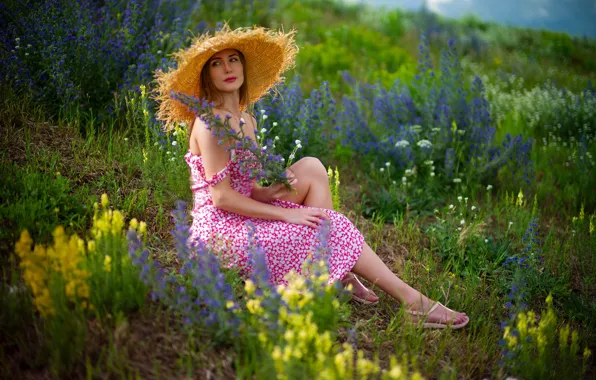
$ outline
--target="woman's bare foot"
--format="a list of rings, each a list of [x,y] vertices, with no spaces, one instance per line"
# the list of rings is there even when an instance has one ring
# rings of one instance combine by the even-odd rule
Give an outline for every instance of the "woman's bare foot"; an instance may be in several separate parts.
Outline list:
[[[469,317],[464,313],[457,312],[450,309],[438,302],[430,300],[421,294],[418,300],[410,302],[404,305],[409,317],[414,321],[424,320],[424,327],[439,328],[447,327],[460,328],[465,326],[469,321]]]
[[[365,287],[352,272],[348,272],[341,281],[341,282],[345,288],[349,285],[352,285],[352,298],[360,302],[367,304],[376,304],[379,300],[378,296],[371,290]]]

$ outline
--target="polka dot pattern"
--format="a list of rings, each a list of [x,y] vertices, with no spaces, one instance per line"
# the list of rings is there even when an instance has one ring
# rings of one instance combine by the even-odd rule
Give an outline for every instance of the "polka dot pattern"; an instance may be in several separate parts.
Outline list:
[[[237,268],[245,275],[251,272],[247,254],[248,236],[247,220],[255,225],[255,236],[265,253],[272,280],[275,284],[285,283],[284,276],[293,269],[301,273],[302,264],[313,250],[317,239],[317,229],[308,226],[288,223],[282,221],[251,218],[216,208],[212,202],[209,186],[214,186],[226,177],[230,179],[231,187],[246,197],[251,197],[252,181],[246,171],[248,167],[246,159],[253,155],[249,150],[237,149],[232,151],[231,159],[224,168],[210,179],[206,179],[201,156],[194,155],[189,151],[184,157],[191,170],[193,198],[194,202],[192,212],[193,222],[190,230],[192,240],[200,240],[217,252],[224,265]],[[364,242],[363,236],[347,217],[335,211],[324,209],[330,218],[330,230],[328,246],[330,282],[342,279],[353,267],[361,254]],[[308,207],[286,201],[276,200],[269,203],[287,209]]]

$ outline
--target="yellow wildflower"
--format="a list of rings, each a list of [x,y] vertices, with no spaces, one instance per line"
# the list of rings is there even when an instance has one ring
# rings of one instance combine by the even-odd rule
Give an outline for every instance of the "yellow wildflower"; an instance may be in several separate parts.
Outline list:
[[[104,268],[105,272],[111,272],[111,263],[112,259],[109,255],[105,255],[104,260]]]
[[[108,197],[106,193],[103,193],[101,197],[101,204],[104,209],[108,207],[109,203]]]
[[[122,230],[124,226],[124,217],[122,213],[117,210],[113,212],[112,219],[111,230],[112,234],[116,235],[117,234],[121,234]]]
[[[254,299],[247,301],[247,308],[250,313],[257,315],[261,314],[263,312],[263,308],[261,307],[260,300]]]
[[[522,207],[524,204],[523,198],[524,198],[521,188],[518,194],[516,202],[516,206]]]
[[[144,235],[146,234],[147,230],[147,224],[144,222],[142,220],[139,224],[139,234]]]
[[[281,350],[279,346],[275,346],[272,352],[272,358],[275,360],[279,360],[281,357]]]
[[[256,287],[252,280],[248,279],[245,282],[245,287],[244,287],[247,294],[248,295],[252,295],[256,289]]]
[[[88,252],[94,252],[96,248],[96,245],[94,240],[89,240],[87,244],[87,248]]]
[[[518,322],[517,327],[520,333],[520,336],[524,337],[527,333],[527,330],[528,324],[526,315],[524,313],[520,313],[518,316]]]
[[[589,350],[587,346],[584,348],[583,357],[586,361],[591,355],[592,354],[590,348]]]

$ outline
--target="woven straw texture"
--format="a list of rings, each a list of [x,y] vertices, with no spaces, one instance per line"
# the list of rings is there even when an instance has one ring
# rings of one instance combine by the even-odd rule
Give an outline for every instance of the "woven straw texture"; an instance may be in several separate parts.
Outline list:
[[[220,51],[227,49],[235,49],[243,52],[246,62],[246,75],[245,80],[248,87],[248,104],[240,104],[241,108],[245,109],[248,105],[255,102],[276,84],[282,81],[281,74],[294,66],[294,59],[298,51],[294,39],[295,31],[288,32],[268,30],[262,27],[232,29],[226,24],[212,36],[208,33],[198,36],[193,42],[189,48],[181,50],[174,54],[177,64],[177,68],[168,72],[157,70],[155,76],[157,83],[155,99],[160,103],[157,118],[165,122],[165,129],[172,129],[177,123],[185,122],[191,125],[196,116],[187,106],[171,98],[171,91],[179,92],[202,99],[205,97],[201,88],[200,78],[201,70],[210,57]]]

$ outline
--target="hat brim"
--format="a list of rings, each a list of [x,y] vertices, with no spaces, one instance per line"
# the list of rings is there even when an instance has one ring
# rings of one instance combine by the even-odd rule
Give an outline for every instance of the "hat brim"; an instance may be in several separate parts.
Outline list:
[[[180,102],[171,98],[171,91],[178,92],[201,99],[204,95],[201,91],[201,71],[209,59],[218,52],[228,49],[235,49],[241,52],[245,58],[246,83],[248,90],[248,103],[240,106],[246,106],[257,101],[275,85],[282,80],[281,74],[293,66],[298,49],[294,42],[294,30],[288,33],[272,31],[261,27],[256,27],[252,29],[240,28],[233,31],[226,25],[212,37],[208,33],[198,37],[188,49],[181,50],[174,55],[178,64],[178,68],[166,73],[160,71],[156,71],[156,79],[158,83],[156,100],[161,101],[157,118],[164,121],[168,130],[175,124],[183,121],[191,123],[196,116],[187,106]]]

